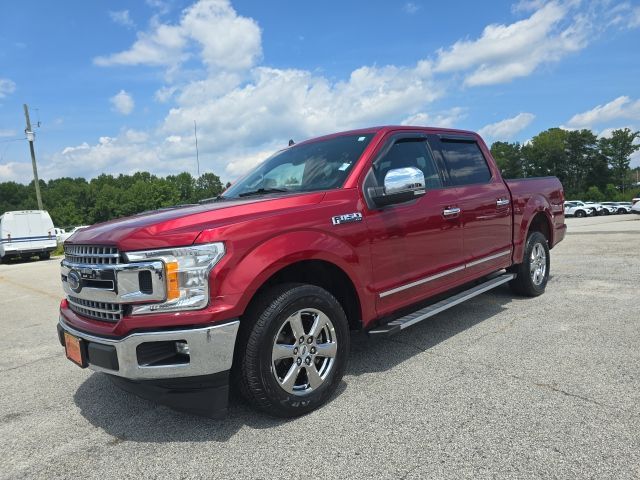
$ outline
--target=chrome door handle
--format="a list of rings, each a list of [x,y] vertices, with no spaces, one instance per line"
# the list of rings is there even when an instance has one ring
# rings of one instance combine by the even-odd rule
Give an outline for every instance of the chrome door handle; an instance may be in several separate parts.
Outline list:
[[[508,205],[510,204],[510,200],[508,199],[501,198],[496,201],[496,205],[499,207]]]
[[[459,214],[461,211],[461,209],[457,207],[453,207],[455,208],[448,208],[443,210],[443,215],[446,216],[451,216]]]

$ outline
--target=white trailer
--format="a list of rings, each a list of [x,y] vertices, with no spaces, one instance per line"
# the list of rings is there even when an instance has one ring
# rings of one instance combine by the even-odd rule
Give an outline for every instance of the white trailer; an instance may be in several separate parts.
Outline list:
[[[56,235],[51,217],[47,211],[33,210],[6,212],[0,216],[0,260],[10,257],[29,257],[37,255],[42,259],[49,259],[51,251],[57,247]]]

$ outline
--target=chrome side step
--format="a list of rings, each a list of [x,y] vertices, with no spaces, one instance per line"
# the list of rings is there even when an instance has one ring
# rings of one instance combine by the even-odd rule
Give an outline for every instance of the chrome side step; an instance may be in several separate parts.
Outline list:
[[[392,335],[406,328],[452,307],[494,288],[508,282],[517,276],[512,273],[504,273],[471,288],[414,312],[368,331],[369,335]]]

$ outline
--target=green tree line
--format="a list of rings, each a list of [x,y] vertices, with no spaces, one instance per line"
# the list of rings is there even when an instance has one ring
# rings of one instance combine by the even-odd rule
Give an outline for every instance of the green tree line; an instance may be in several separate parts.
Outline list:
[[[225,189],[218,176],[212,173],[206,173],[197,178],[186,172],[165,177],[159,177],[146,172],[138,172],[132,175],[101,175],[88,181],[83,178],[71,178],[67,177],[39,182],[44,207],[51,215],[54,225],[65,228],[104,221],[145,211],[182,204],[196,203],[201,200],[217,196]],[[11,182],[2,182],[0,186],[0,214],[6,211],[33,209],[37,209],[34,182],[27,185]]]
[[[491,151],[505,178],[515,178],[552,175],[560,178],[566,193],[566,198],[575,198],[597,201],[618,201],[629,200],[640,193],[637,183],[638,167],[633,172],[630,167],[630,156],[640,148],[640,144],[635,144],[635,139],[640,139],[640,132],[634,132],[627,128],[614,130],[610,137],[599,137],[588,129],[570,131],[558,128],[552,128],[538,134],[525,144],[502,142],[492,143]]]

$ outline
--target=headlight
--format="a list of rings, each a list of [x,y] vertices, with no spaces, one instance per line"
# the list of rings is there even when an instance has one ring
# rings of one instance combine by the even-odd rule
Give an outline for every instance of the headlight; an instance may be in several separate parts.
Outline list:
[[[157,312],[200,309],[207,306],[209,298],[209,285],[208,278],[210,270],[218,263],[225,253],[224,243],[218,242],[217,243],[205,244],[178,248],[133,252],[125,253],[128,262],[133,263],[140,261],[159,260],[163,261],[165,265],[165,272],[167,297],[165,302],[133,306],[132,314],[153,313]]]

